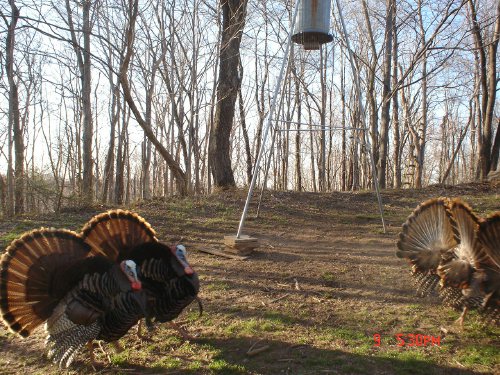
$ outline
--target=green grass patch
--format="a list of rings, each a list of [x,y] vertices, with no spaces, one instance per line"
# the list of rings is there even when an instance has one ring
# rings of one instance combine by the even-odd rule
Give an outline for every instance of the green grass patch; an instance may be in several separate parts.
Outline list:
[[[321,275],[322,279],[326,281],[330,281],[330,282],[335,280],[335,275],[333,273],[329,272],[326,272]]]
[[[152,367],[156,369],[177,369],[181,367],[183,362],[179,359],[168,355],[152,363]]]
[[[476,365],[476,364],[488,366],[492,366],[496,364],[500,363],[500,352],[498,348],[491,345],[486,345],[472,344],[458,351],[457,360],[462,364],[468,366]]]
[[[204,285],[204,287],[206,290],[215,291],[225,291],[230,289],[230,285],[227,282],[216,280],[214,281],[213,281],[208,284]]]
[[[330,342],[341,341],[341,344],[346,347],[355,348],[363,346],[363,352],[366,348],[362,345],[371,345],[373,342],[373,338],[369,336],[362,332],[343,327],[329,327],[327,328],[323,328],[317,331],[317,340],[328,343]]]
[[[203,363],[201,361],[195,360],[193,361],[191,361],[188,366],[187,369],[192,371],[201,370],[203,367]]]
[[[233,321],[228,325],[224,328],[224,332],[228,335],[238,335],[249,336],[265,332],[271,332],[280,331],[284,329],[284,325],[275,321],[270,321],[265,319],[249,318],[251,319]]]
[[[209,364],[208,368],[212,373],[225,375],[240,374],[246,374],[248,373],[245,367],[241,365],[236,365],[228,363],[225,359],[217,359]]]
[[[291,325],[297,322],[296,318],[279,312],[273,311],[269,311],[264,314],[264,318],[272,323],[277,324],[275,325],[282,326]]]
[[[128,363],[129,358],[129,354],[128,351],[125,350],[124,352],[111,354],[110,359],[111,357],[111,364],[115,365],[116,366],[121,366]]]

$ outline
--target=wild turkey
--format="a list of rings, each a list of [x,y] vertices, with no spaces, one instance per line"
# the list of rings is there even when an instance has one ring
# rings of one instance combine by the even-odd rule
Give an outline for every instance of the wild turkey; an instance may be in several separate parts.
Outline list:
[[[150,318],[158,322],[168,322],[173,320],[181,313],[183,309],[196,299],[202,309],[201,303],[197,297],[199,289],[199,280],[197,275],[186,260],[186,248],[182,245],[168,246],[159,242],[153,229],[145,220],[136,214],[128,211],[114,210],[96,216],[86,224],[81,233],[86,242],[96,249],[100,249],[107,257],[118,261],[125,259],[131,259],[137,264],[141,281],[148,298],[148,314],[147,325]],[[125,233],[136,234],[126,236]]]
[[[7,249],[1,260],[0,287],[0,307],[4,324],[22,336],[27,336],[44,321],[47,333],[48,355],[63,368],[69,366],[77,352],[88,342],[96,339],[114,343],[144,316],[148,322],[152,318],[167,320],[175,318],[197,295],[199,288],[198,278],[182,254],[178,254],[169,247],[158,242],[150,225],[135,213],[121,210],[113,210],[96,216],[87,223],[80,234],[65,230],[42,229],[31,232],[14,241]]]
[[[419,205],[409,217],[403,225],[402,231],[399,236],[397,256],[401,258],[405,258],[409,260],[412,266],[412,274],[414,278],[418,296],[424,296],[429,295],[436,291],[440,278],[437,273],[437,269],[441,261],[442,255],[457,245],[459,241],[459,235],[456,224],[451,212],[446,198],[438,198],[428,200]]]
[[[35,328],[44,323],[47,334],[48,357],[63,367],[69,367],[75,355],[86,343],[95,339],[114,341],[121,337],[142,317],[146,315],[146,296],[137,277],[136,266],[132,260],[124,260],[117,264],[97,254],[78,234],[67,230],[39,229],[28,233],[11,243],[2,257],[0,265],[0,307],[3,322],[13,331],[25,337],[31,334]]]
[[[498,304],[500,291],[500,251],[499,247],[500,233],[500,213],[485,220],[479,219],[468,205],[457,198],[450,201],[444,197],[426,201],[416,208],[403,226],[398,245],[397,256],[409,259],[413,266],[412,270],[417,282],[417,292],[421,295],[427,295],[436,290],[439,281],[440,287],[439,294],[445,304],[463,312],[457,321],[462,325],[467,309],[483,307],[481,311],[493,320],[498,320]]]
[[[482,274],[477,271],[476,267],[478,258],[480,255],[480,246],[478,245],[477,238],[479,223],[479,219],[468,205],[456,197],[450,203],[450,209],[459,234],[460,242],[457,246],[444,253],[437,271],[441,279],[440,284],[442,288],[440,292],[444,304],[462,311],[461,315],[457,320],[463,327],[463,321],[468,310],[481,307],[484,298],[484,294],[481,289],[481,282]]]

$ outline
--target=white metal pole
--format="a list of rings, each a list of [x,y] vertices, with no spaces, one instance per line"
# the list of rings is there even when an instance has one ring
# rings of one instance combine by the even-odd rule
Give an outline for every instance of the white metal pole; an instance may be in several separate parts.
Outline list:
[[[349,55],[349,60],[353,74],[355,78],[355,85],[357,93],[358,99],[358,104],[361,114],[362,122],[364,130],[365,140],[368,150],[370,157],[372,169],[373,178],[377,197],[380,214],[383,227],[384,233],[386,233],[386,227],[383,213],[383,209],[379,186],[377,172],[373,156],[371,144],[368,137],[367,133],[367,129],[365,121],[365,112],[361,96],[361,92],[359,72],[357,70],[354,64],[354,59],[349,40],[342,11],[339,0],[336,0],[338,10],[341,23],[342,29],[345,39],[347,48]]]
[[[261,160],[265,146],[269,129],[271,125],[276,105],[276,100],[281,87],[283,76],[285,71],[285,67],[287,67],[289,58],[289,52],[291,43],[291,39],[295,27],[295,23],[300,3],[301,0],[296,0],[295,7],[293,12],[291,29],[288,35],[284,56],[278,79],[275,86],[273,98],[262,138],[261,146],[255,163],[253,174],[244,208],[240,220],[236,238],[240,238],[240,237],[248,211],[250,201],[252,197],[255,184],[259,170]]]

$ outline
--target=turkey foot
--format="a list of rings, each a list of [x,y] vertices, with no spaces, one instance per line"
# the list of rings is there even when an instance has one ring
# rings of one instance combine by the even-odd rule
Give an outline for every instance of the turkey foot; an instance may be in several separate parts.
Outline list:
[[[98,368],[103,366],[104,365],[95,359],[94,350],[94,341],[88,341],[86,345],[89,352],[89,358],[91,366],[94,371],[97,371]],[[103,353],[107,356],[109,363],[111,363],[111,360],[109,356],[104,350],[101,345],[100,342],[97,342],[98,347],[100,348]]]
[[[455,324],[459,324],[461,329],[463,329],[464,320],[467,313],[468,309],[467,307],[464,307],[463,311],[459,318],[456,321],[455,319]]]
[[[89,359],[92,367],[95,372],[97,363],[95,359],[94,350],[93,352],[94,347],[93,345],[93,341],[89,341],[86,345],[89,352]]]
[[[152,342],[153,340],[149,337],[144,334],[143,333],[142,319],[140,320],[139,321],[137,327],[137,337],[142,341],[148,342]],[[153,330],[153,327],[151,322],[146,318],[146,323],[147,331],[150,332]]]
[[[170,327],[177,331],[184,341],[191,341],[195,339],[196,337],[189,334],[189,332],[184,328],[180,325],[172,321],[170,322],[169,323]]]

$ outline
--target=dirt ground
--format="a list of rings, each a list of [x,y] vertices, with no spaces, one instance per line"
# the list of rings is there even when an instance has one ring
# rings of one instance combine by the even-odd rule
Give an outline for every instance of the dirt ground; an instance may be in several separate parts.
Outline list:
[[[420,190],[382,191],[387,233],[383,232],[375,195],[371,192],[345,193],[325,193],[265,192],[259,218],[255,218],[257,199],[253,200],[244,233],[258,237],[261,247],[247,260],[236,260],[208,254],[199,250],[222,250],[223,235],[235,235],[246,191],[221,192],[207,197],[183,199],[157,199],[130,206],[151,223],[163,242],[182,242],[188,249],[190,262],[200,276],[204,315],[199,319],[197,306],[191,306],[177,319],[195,338],[185,342],[169,325],[157,326],[147,340],[140,340],[133,329],[121,341],[126,350],[119,354],[106,344],[93,350],[102,364],[95,369],[89,364],[87,352],[80,354],[72,369],[61,373],[172,374],[455,374],[500,373],[500,329],[483,323],[478,314],[473,311],[467,319],[463,330],[453,323],[459,313],[441,305],[437,298],[419,298],[415,296],[407,264],[395,256],[397,236],[405,219],[422,200],[439,196],[461,196],[482,216],[500,210],[500,189],[485,185],[463,185],[453,187],[435,186]],[[54,374],[62,372],[44,358],[43,330],[27,339],[21,339],[0,328],[0,374]],[[28,216],[0,224],[0,238],[2,248],[24,231],[42,226],[65,227],[76,231],[95,214],[109,207],[92,210],[78,210],[48,215]],[[410,346],[411,334],[435,337],[434,344],[429,339],[425,346]],[[398,346],[397,333],[405,341],[405,346]],[[380,336],[380,346],[374,345]]]

